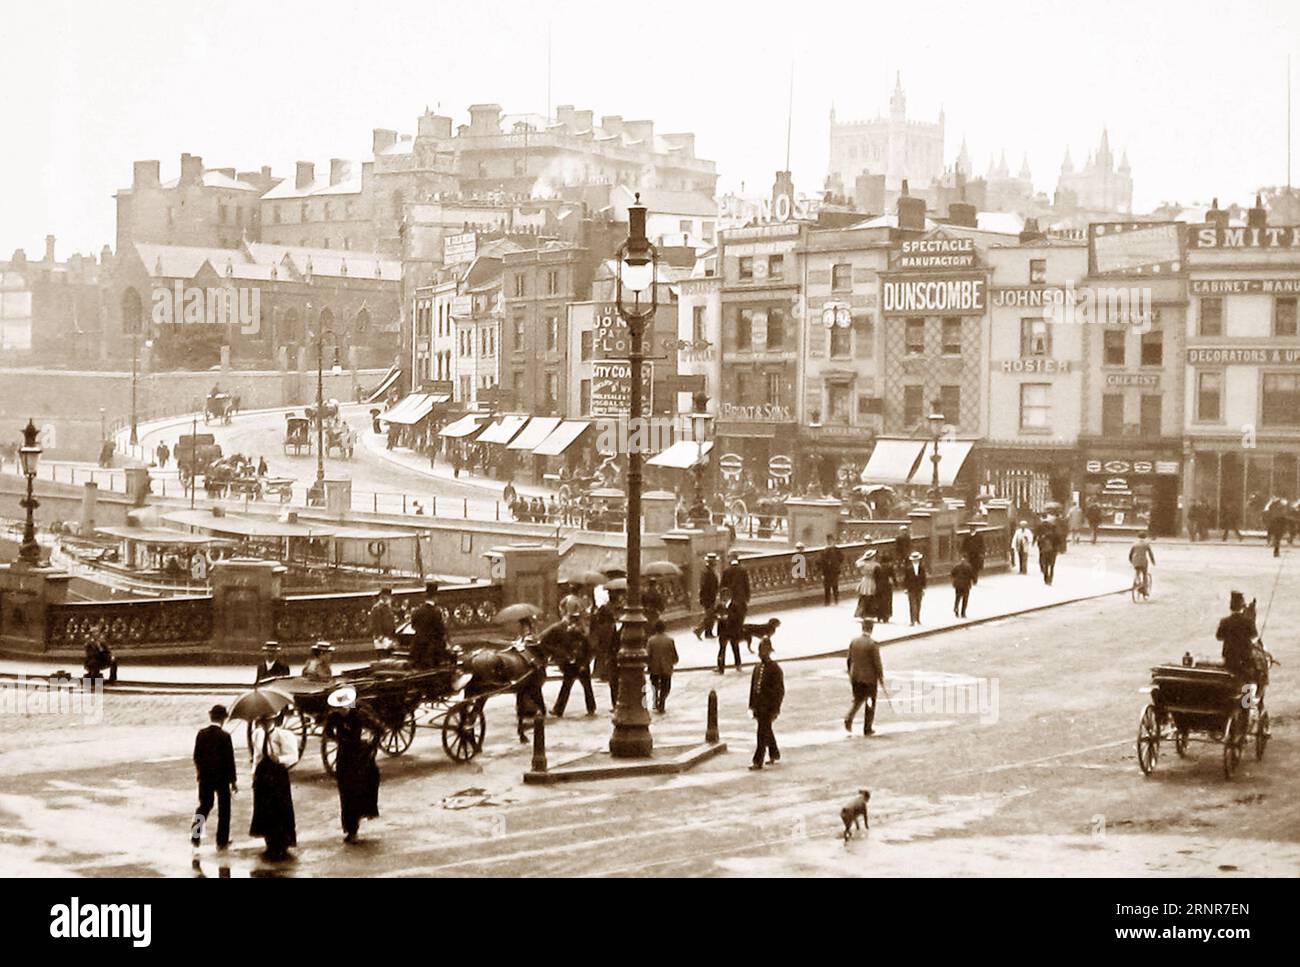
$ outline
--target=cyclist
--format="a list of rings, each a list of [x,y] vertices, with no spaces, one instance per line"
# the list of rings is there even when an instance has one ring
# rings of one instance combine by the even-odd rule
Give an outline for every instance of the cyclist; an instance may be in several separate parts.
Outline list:
[[[1142,588],[1145,595],[1149,577],[1149,567],[1155,564],[1154,552],[1148,541],[1148,532],[1144,530],[1139,533],[1137,540],[1131,548],[1129,552],[1128,558],[1135,571],[1134,584],[1138,587]]]

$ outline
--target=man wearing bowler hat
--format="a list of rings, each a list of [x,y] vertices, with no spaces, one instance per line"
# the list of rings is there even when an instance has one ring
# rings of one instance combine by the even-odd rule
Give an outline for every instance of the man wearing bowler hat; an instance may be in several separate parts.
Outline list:
[[[209,712],[210,724],[197,733],[193,755],[197,776],[199,800],[191,828],[191,844],[197,849],[201,843],[201,835],[215,800],[218,811],[218,823],[216,835],[217,848],[224,851],[229,845],[231,794],[237,791],[237,777],[231,738],[223,727],[228,715],[225,705],[214,705]]]
[[[441,609],[437,603],[438,583],[431,581],[426,584],[425,600],[411,616],[411,624],[414,638],[411,649],[410,660],[415,667],[433,667],[447,662],[448,656],[445,625]]]
[[[719,559],[716,553],[710,552],[705,555],[703,568],[700,575],[698,593],[698,600],[703,612],[702,620],[693,631],[698,640],[703,637],[714,638],[714,627],[717,619],[716,610],[719,588],[718,574],[715,569]]]
[[[779,715],[784,696],[783,670],[772,658],[773,647],[770,637],[764,636],[758,646],[759,662],[752,673],[749,706],[752,715],[757,722],[756,749],[750,770],[761,770],[765,753],[770,766],[781,760],[773,729],[773,723]]]

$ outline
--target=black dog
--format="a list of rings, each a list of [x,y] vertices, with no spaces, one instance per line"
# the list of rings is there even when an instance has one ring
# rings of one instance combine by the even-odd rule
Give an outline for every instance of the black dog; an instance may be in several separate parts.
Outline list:
[[[844,826],[843,837],[846,842],[852,838],[854,830],[858,827],[860,820],[862,828],[869,829],[868,808],[868,803],[870,796],[869,790],[861,789],[858,796],[841,809],[840,815]]]
[[[749,652],[753,654],[753,638],[771,637],[782,622],[776,617],[762,623],[743,623],[738,640],[744,640]]]

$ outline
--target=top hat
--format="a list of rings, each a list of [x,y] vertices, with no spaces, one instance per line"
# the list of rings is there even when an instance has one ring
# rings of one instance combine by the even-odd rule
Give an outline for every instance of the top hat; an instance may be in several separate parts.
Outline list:
[[[211,707],[209,714],[211,719],[218,719],[225,720],[228,716],[228,709],[223,705],[217,704]]]
[[[439,585],[437,581],[428,581],[425,587],[426,595],[433,595],[437,593],[439,589]]]
[[[1244,595],[1241,591],[1230,591],[1230,608],[1244,608],[1245,604]]]

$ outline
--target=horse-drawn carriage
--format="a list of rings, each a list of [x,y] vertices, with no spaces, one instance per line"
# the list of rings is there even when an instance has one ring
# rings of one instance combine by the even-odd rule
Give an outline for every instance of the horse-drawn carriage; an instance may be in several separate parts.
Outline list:
[[[287,456],[292,451],[293,455],[300,456],[304,453],[310,455],[312,451],[311,432],[311,421],[306,417],[297,417],[290,415],[286,415],[286,428],[283,443],[284,451]]]
[[[332,455],[336,449],[340,457],[348,460],[352,459],[355,447],[356,435],[351,426],[341,419],[336,418],[326,422],[324,429],[324,443],[326,455]]]
[[[334,399],[324,401],[320,406],[306,406],[303,411],[305,418],[309,420],[313,429],[318,420],[322,419],[328,422],[339,418],[339,402]]]
[[[219,420],[224,424],[230,424],[234,414],[239,410],[239,397],[220,392],[214,392],[207,397],[204,413],[204,423],[208,424],[212,420]]]
[[[180,437],[174,451],[175,457],[182,481],[187,482],[193,477],[199,474],[206,474],[211,466],[222,458],[222,448],[216,444],[213,434],[187,434]]]
[[[412,746],[417,729],[424,728],[439,730],[444,751],[452,760],[465,763],[482,751],[486,730],[485,704],[489,698],[512,690],[535,669],[528,659],[519,651],[484,645],[462,654],[453,649],[453,660],[439,667],[419,668],[400,658],[384,659],[365,667],[341,673],[326,681],[297,677],[276,680],[268,684],[293,696],[285,711],[284,726],[298,734],[303,751],[310,736],[320,737],[320,756],[324,769],[332,775],[338,748],[325,729],[331,693],[347,685],[356,690],[356,704],[381,723],[378,747],[388,755],[402,755]],[[251,744],[252,722],[247,733]]]
[[[1272,659],[1264,656],[1262,681],[1247,683],[1224,668],[1221,662],[1207,661],[1155,666],[1151,672],[1150,700],[1140,716],[1137,739],[1138,766],[1148,776],[1155,770],[1162,741],[1173,741],[1175,751],[1180,758],[1186,757],[1189,743],[1193,741],[1222,744],[1224,777],[1231,779],[1249,742],[1253,741],[1256,759],[1262,759],[1270,734],[1268,713],[1264,706],[1263,689],[1267,681],[1267,665]]]

